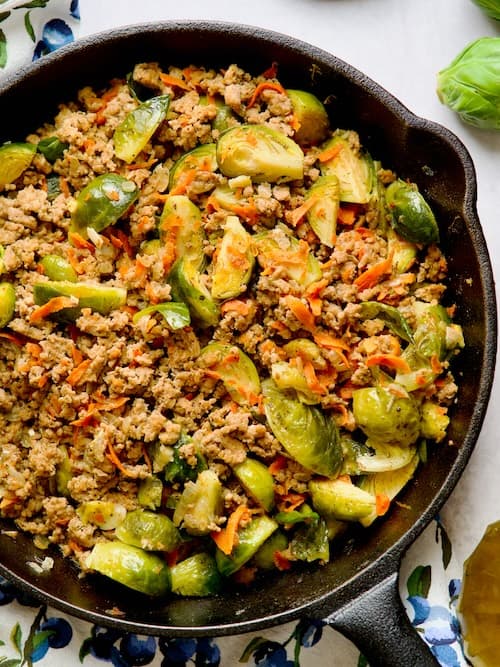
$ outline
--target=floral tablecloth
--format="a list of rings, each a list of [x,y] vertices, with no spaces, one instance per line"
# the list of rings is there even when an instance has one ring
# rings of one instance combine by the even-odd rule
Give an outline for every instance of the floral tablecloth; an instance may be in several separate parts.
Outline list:
[[[243,664],[270,667],[316,666],[327,664],[340,667],[362,667],[368,663],[351,643],[319,619],[304,619],[255,634],[209,639],[168,639],[134,635],[95,626],[29,599],[0,576],[0,666],[5,667],[20,667],[36,664],[57,667],[81,663],[88,666],[106,663],[119,667],[144,665],[178,667],[186,665],[207,666]],[[460,589],[461,565],[453,558],[453,546],[440,519],[436,518],[413,545],[404,559],[400,575],[400,592],[411,620],[443,667],[460,667],[467,664],[462,652],[460,630],[456,615],[456,601]],[[5,73],[20,65],[39,58],[78,37],[80,16],[79,0],[33,0],[25,2],[0,1],[0,71]]]

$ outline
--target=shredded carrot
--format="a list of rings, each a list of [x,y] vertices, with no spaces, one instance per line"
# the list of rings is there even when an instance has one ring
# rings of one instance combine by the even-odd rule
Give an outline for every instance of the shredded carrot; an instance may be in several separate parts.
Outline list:
[[[63,296],[58,296],[52,298],[46,303],[33,311],[30,317],[30,323],[36,322],[64,309],[74,307],[77,305],[78,301],[71,297]]]
[[[311,361],[307,360],[303,360],[303,370],[306,381],[309,389],[314,393],[322,395],[328,393],[324,385],[320,383],[313,366]]]
[[[16,345],[20,347],[24,346],[25,342],[23,338],[21,336],[10,333],[11,332],[0,331],[0,338],[3,338]]]
[[[254,92],[247,105],[247,108],[251,108],[256,102],[258,98],[264,90],[273,90],[282,94],[286,95],[286,91],[282,85],[278,83],[270,81],[266,81],[257,85]]]
[[[192,86],[180,78],[175,76],[170,75],[166,73],[160,73],[160,78],[162,82],[166,85],[170,87],[177,87],[187,91],[192,90]]]
[[[82,274],[84,270],[81,265],[76,256],[74,248],[68,248],[67,253],[67,257],[70,264],[74,270],[78,275]]]
[[[184,194],[189,186],[194,180],[196,176],[198,170],[194,168],[184,171],[186,172],[182,173],[176,186],[170,191],[169,195],[179,195]]]
[[[286,557],[283,553],[279,551],[275,551],[273,555],[273,561],[276,567],[280,571],[285,571],[291,569],[292,563],[289,558]]]
[[[314,341],[321,347],[328,349],[341,349],[347,352],[351,352],[351,349],[347,343],[343,339],[335,337],[332,335],[325,332],[319,331],[315,331],[313,334]]]
[[[244,505],[239,505],[229,516],[226,526],[219,531],[212,531],[211,536],[218,547],[225,555],[230,555],[236,543],[238,527],[243,518],[248,518],[249,514],[248,506]]]
[[[116,229],[114,233],[114,238],[118,238],[124,251],[130,259],[134,257],[134,252],[130,243],[129,237],[125,233],[122,229]]]
[[[245,316],[250,312],[250,306],[248,302],[244,300],[236,299],[232,299],[227,301],[222,304],[220,309],[222,314],[229,312],[235,312],[240,315]]]
[[[299,224],[307,213],[318,201],[320,197],[313,195],[306,199],[302,204],[292,211],[289,217],[289,221],[295,228]]]
[[[313,331],[315,327],[315,319],[308,305],[304,304],[299,298],[292,295],[287,295],[284,299],[286,305],[291,311],[296,318],[306,330]]]
[[[273,61],[270,67],[263,72],[262,75],[264,78],[269,79],[275,78],[277,77],[278,69],[278,63],[274,61]]]
[[[341,403],[337,403],[332,406],[334,410],[339,412],[340,414],[338,418],[336,418],[336,423],[340,426],[346,426],[349,422],[349,412],[345,405]]]
[[[86,152],[91,152],[94,147],[96,142],[93,138],[87,138],[83,143],[82,147],[85,153]]]
[[[107,447],[108,451],[106,456],[116,467],[121,472],[126,476],[131,477],[133,476],[124,466],[120,460],[111,442],[108,440]]]
[[[384,275],[390,273],[392,266],[392,253],[387,258],[372,266],[359,275],[353,282],[361,291],[373,287],[382,279]]]
[[[381,516],[385,514],[388,510],[390,506],[390,498],[384,493],[376,493],[376,510],[377,516]]]
[[[433,372],[437,374],[442,373],[440,372],[444,369],[437,355],[433,354],[431,357],[431,367]]]
[[[380,365],[403,373],[407,373],[411,372],[411,368],[405,359],[400,356],[393,354],[385,354],[381,353],[379,354],[375,354],[367,357],[366,362],[367,366],[371,366]]]
[[[67,198],[71,196],[71,192],[67,181],[64,177],[60,177],[59,182],[60,188],[63,195]]]
[[[96,397],[95,401],[89,404],[84,415],[71,423],[74,427],[87,426],[98,416],[100,412],[110,412],[123,406],[129,399],[126,395],[112,399],[106,399],[102,397]]]
[[[357,214],[357,207],[344,204],[339,207],[337,215],[337,220],[342,224],[346,226],[352,226],[356,220]]]
[[[285,457],[279,454],[276,458],[268,467],[269,472],[273,475],[282,470],[286,467],[287,463],[287,461]]]
[[[310,307],[312,314],[317,317],[320,316],[322,308],[323,303],[321,298],[319,294],[328,284],[328,280],[324,279],[311,283],[306,289],[305,295]]]
[[[317,156],[317,160],[321,162],[327,162],[333,159],[338,156],[342,149],[342,144],[339,142],[321,152]]]
[[[85,373],[89,367],[91,363],[91,359],[85,359],[78,364],[70,373],[67,378],[67,382],[72,386],[77,386],[81,381]]]
[[[296,493],[289,492],[279,498],[278,505],[279,510],[285,512],[291,512],[295,510],[302,505],[305,501],[306,497],[304,494]]]
[[[69,238],[70,242],[76,247],[80,249],[86,249],[93,253],[95,252],[95,246],[91,242],[86,239],[80,234],[76,232],[69,232]]]
[[[127,170],[149,169],[158,161],[156,157],[152,156],[149,160],[141,162],[132,163],[127,165]]]
[[[4,497],[0,502],[0,510],[5,510],[10,508],[15,505],[18,501],[17,497],[9,497],[11,498]]]
[[[115,84],[112,88],[105,92],[101,99],[101,105],[96,113],[96,125],[103,125],[106,121],[106,116],[105,118],[104,113],[110,101],[115,97],[116,97],[121,87],[121,84]]]

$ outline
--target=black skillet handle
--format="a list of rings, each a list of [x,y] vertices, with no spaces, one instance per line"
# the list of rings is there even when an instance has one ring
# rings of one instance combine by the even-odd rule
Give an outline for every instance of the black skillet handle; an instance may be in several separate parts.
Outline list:
[[[408,665],[415,667],[439,667],[439,663],[418,633],[411,624],[399,595],[398,584],[398,573],[393,574],[326,618],[325,622],[340,632],[354,643],[365,657],[371,667],[402,667]]]

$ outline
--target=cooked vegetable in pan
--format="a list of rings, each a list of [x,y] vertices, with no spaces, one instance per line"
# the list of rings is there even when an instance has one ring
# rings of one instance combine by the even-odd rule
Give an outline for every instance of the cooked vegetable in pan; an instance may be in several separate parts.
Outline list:
[[[262,572],[289,570],[303,562],[328,563],[350,526],[381,521],[430,449],[452,444],[447,438],[448,410],[458,392],[451,361],[465,344],[446,286],[447,261],[438,244],[444,233],[425,193],[370,154],[355,130],[335,126],[335,112],[311,92],[284,87],[273,70],[255,77],[234,65],[220,71],[142,63],[125,80],[115,79],[106,90],[82,89],[75,100],[61,106],[56,117],[29,136],[0,148],[0,439],[0,515],[32,535],[38,549],[58,548],[90,577],[104,576],[146,595],[209,596],[230,584],[247,585]]]

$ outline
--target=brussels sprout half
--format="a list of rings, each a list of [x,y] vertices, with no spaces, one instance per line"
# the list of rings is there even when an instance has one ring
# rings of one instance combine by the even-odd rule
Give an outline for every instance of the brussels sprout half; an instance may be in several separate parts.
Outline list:
[[[138,509],[133,511],[128,512],[121,523],[116,527],[115,534],[118,539],[123,542],[143,549],[147,551],[162,551],[169,552],[173,550],[180,544],[181,540],[179,531],[167,516],[143,509]]]
[[[36,145],[29,143],[16,142],[14,143],[7,143],[0,146],[0,189],[15,181],[30,165],[36,152]]]
[[[294,141],[277,130],[265,125],[241,125],[229,129],[221,135],[217,143],[216,154],[220,171],[229,178],[247,174],[254,182],[279,182],[303,179],[304,169],[304,155],[300,147]]]
[[[214,143],[209,143],[200,145],[184,154],[177,160],[170,171],[169,184],[169,191],[175,191],[178,186],[182,186],[188,183],[190,176],[195,172],[201,171],[210,172],[215,172],[218,166],[216,156],[216,147]]]
[[[0,285],[0,328],[5,327],[12,319],[14,315],[15,309],[16,298],[14,286],[8,282],[2,282]]]
[[[306,214],[308,222],[320,241],[327,246],[331,248],[335,245],[337,222],[337,218],[340,202],[340,186],[338,178],[334,173],[328,175],[320,176],[307,192],[305,199],[306,202],[313,202]]]
[[[194,269],[200,270],[204,262],[203,243],[205,238],[202,225],[202,215],[200,210],[186,195],[170,195],[165,203],[158,226],[160,240],[165,245],[170,244],[175,259],[183,258],[185,262],[191,263]]]
[[[96,285],[91,283],[64,281],[48,281],[37,283],[33,287],[34,303],[41,306],[54,297],[61,296],[73,297],[77,300],[74,307],[65,308],[52,315],[55,319],[66,321],[75,321],[83,308],[88,308],[105,315],[125,304],[127,293],[124,288]]]
[[[398,179],[389,185],[386,189],[386,202],[391,215],[391,224],[395,231],[406,240],[415,243],[426,243],[439,242],[439,229],[433,212],[415,184]]]
[[[291,89],[287,89],[286,92],[292,103],[294,115],[297,122],[298,128],[295,132],[294,139],[301,145],[316,145],[325,139],[330,126],[327,112],[322,102],[313,94],[306,91]]]
[[[218,249],[213,271],[211,293],[213,298],[222,300],[236,297],[245,291],[250,280],[255,262],[251,236],[245,229],[236,216],[228,216],[224,228],[224,233]]]
[[[136,108],[129,112],[116,129],[113,136],[115,155],[126,162],[131,163],[139,154],[144,148],[166,116],[170,102],[170,95],[160,95],[152,98],[142,103]]]

